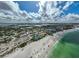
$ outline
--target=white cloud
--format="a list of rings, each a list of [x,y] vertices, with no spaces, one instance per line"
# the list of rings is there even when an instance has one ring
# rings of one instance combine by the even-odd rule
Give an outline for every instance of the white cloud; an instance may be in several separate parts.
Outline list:
[[[68,13],[70,14],[63,16],[65,17],[59,18],[57,19],[60,19],[56,22],[61,23],[79,23],[79,15],[78,14],[74,14]]]
[[[7,22],[11,22],[9,23],[16,22],[14,23],[23,22],[28,22],[31,18],[31,16],[25,11],[24,10],[20,10],[19,5],[19,4],[12,1],[0,1],[0,22],[4,22],[2,21]],[[28,19],[29,19],[29,20],[28,21]]]
[[[70,20],[73,21],[71,20],[75,21],[79,20],[79,15],[77,14],[69,14],[64,17],[69,21]]]
[[[33,16],[31,17],[37,17],[35,18],[42,16],[38,13],[30,12],[29,15]]]
[[[47,1],[42,0],[38,3],[42,6],[44,6],[46,2]]]
[[[65,10],[71,5],[75,2],[71,1],[68,1],[70,2],[66,2],[65,7],[64,5],[63,10]]]
[[[59,10],[61,9],[56,6],[58,5],[57,1],[47,1],[47,3],[46,1],[42,7],[39,3],[40,8],[39,11],[39,13],[43,13],[45,14],[45,13],[49,16],[56,17],[54,16],[60,15],[63,11],[64,10]],[[41,11],[42,12],[40,12],[40,11]]]
[[[61,10],[59,9],[61,8],[57,8],[57,3],[58,5],[57,1],[47,1],[43,4],[39,4],[40,8],[38,13],[41,15],[41,22],[48,22],[46,21],[50,22],[48,21],[53,22],[55,21],[55,17],[59,17],[60,14],[64,12]]]
[[[39,2],[38,6],[36,3],[36,5],[41,8],[39,9],[38,13],[36,13],[32,12],[28,13],[24,10],[20,10],[19,5],[20,4],[10,1],[2,1],[4,2],[0,2],[0,22],[4,22],[2,21],[7,22],[12,22],[10,23],[15,22],[17,23],[18,21],[19,23],[24,22],[22,23],[29,22],[34,22],[32,23],[36,22],[34,23],[39,22],[45,23],[46,22],[50,23],[57,22],[74,22],[75,20],[79,21],[78,18],[79,20],[79,15],[75,14],[62,15],[64,16],[62,17],[60,17],[60,14],[63,13],[64,14],[63,10],[65,10],[72,4],[73,4],[72,0],[70,3],[70,1],[65,3],[67,4],[64,5],[64,7],[59,6],[58,8],[57,5],[62,3],[64,2],[50,1],[43,1]],[[8,15],[5,14],[9,13],[8,14]]]
[[[78,19],[79,19],[78,17],[79,17],[79,15],[77,15],[75,14],[73,15],[73,14],[71,14],[72,16],[71,16],[68,14],[68,15],[65,15],[65,13],[63,12],[63,10],[67,10],[69,6],[69,7],[74,3],[73,1],[67,1],[63,7],[61,5],[59,7],[57,7],[58,4],[62,4],[63,3],[63,1],[58,2],[56,1],[54,2],[54,1],[49,1],[49,2],[47,1],[47,2],[45,2],[44,4],[39,4],[40,7],[40,9],[39,9],[39,13],[41,15],[41,22],[45,21],[44,22],[48,22],[48,21],[53,23],[53,22],[76,22],[76,21],[74,21],[74,20],[78,20],[79,21]],[[61,14],[63,14],[63,16],[62,17],[60,17]],[[72,21],[73,18],[73,21]],[[45,16],[47,16],[45,17]],[[74,16],[72,17],[72,16]],[[71,19],[71,20],[70,19]]]
[[[0,11],[1,11],[5,12],[4,11],[8,12],[12,12],[18,14],[20,10],[19,7],[20,6],[16,3],[11,1],[0,1]]]
[[[23,10],[20,10],[19,5],[18,3],[11,1],[0,1],[0,10],[1,12],[10,14],[10,15],[14,14],[20,16],[21,14],[21,16],[25,14],[26,16],[27,14],[27,12]]]

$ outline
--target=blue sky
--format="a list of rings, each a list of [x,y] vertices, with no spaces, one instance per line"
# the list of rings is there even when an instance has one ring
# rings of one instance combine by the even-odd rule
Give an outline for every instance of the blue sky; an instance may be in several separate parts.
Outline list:
[[[40,7],[35,5],[38,4],[38,1],[14,1],[18,3],[21,10],[24,10],[28,12],[38,12],[39,8]],[[70,8],[69,6],[67,10],[64,10],[65,15],[66,14],[70,13],[79,14],[79,1],[75,1],[71,6],[70,4]],[[57,8],[58,7],[61,5],[63,7],[65,5],[66,1],[62,2],[64,3],[58,4]],[[62,9],[62,8],[61,7],[61,9]]]
[[[71,6],[70,4],[70,7],[65,11],[64,11],[66,14],[71,13],[79,14],[79,1],[74,2]]]
[[[39,8],[39,7],[35,5],[39,2],[35,1],[14,1],[18,3],[21,10],[26,10],[28,12],[38,12]]]

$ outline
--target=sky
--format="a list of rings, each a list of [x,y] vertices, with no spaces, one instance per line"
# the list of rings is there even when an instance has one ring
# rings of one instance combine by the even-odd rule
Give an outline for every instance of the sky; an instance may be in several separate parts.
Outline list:
[[[38,1],[14,1],[18,3],[21,10],[24,10],[28,12],[38,12],[39,10],[39,6],[35,6],[38,4]],[[72,5],[69,6],[67,10],[64,10],[65,14],[72,13],[79,14],[79,1],[75,1]],[[62,6],[63,7],[67,1],[65,1],[62,3],[57,5],[57,7]]]
[[[74,2],[66,11],[64,11],[66,14],[71,13],[79,14],[79,1]]]
[[[28,12],[38,12],[39,8],[36,4],[38,4],[38,1],[13,1],[18,3],[21,10],[24,10]]]
[[[58,22],[63,23],[61,22],[65,23],[63,22],[70,23],[79,23],[79,1],[46,1],[42,0],[44,1],[0,1],[0,23],[29,23],[27,22],[34,23],[41,23],[39,22],[44,23],[53,23]]]

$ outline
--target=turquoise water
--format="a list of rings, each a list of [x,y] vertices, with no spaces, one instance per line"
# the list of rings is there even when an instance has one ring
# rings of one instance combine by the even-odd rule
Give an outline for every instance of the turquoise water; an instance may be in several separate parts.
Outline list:
[[[63,37],[55,47],[53,48],[52,49],[49,55],[49,58],[55,58],[53,57],[58,58],[78,58],[79,56],[79,29],[78,31],[70,32],[64,35]]]

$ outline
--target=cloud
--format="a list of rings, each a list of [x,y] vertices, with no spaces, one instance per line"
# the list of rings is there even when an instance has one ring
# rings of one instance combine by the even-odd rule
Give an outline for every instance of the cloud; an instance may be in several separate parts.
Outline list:
[[[11,22],[9,23],[16,22],[14,23],[25,22],[23,23],[30,21],[31,17],[25,10],[20,10],[19,5],[18,3],[11,1],[0,1],[0,22]],[[28,19],[29,19],[29,20],[28,21]]]
[[[65,7],[64,5],[63,10],[65,10],[71,5],[75,2],[71,1],[68,1],[70,2],[66,2]]]
[[[70,14],[63,16],[65,17],[59,18],[58,17],[59,20],[55,22],[60,23],[79,23],[79,14],[68,13]]]
[[[60,4],[64,3],[63,1],[59,1],[59,2],[58,1],[46,1],[46,2],[44,2],[44,4],[41,4],[41,2],[39,2],[39,6],[40,6],[40,8],[38,13],[40,15],[40,18],[41,19],[40,22],[52,22],[53,24],[54,22],[68,22],[69,21],[69,22],[72,22],[72,18],[73,18],[73,22],[74,22],[74,20],[78,20],[79,18],[78,18],[78,15],[75,15],[75,14],[73,15],[73,14],[71,14],[72,16],[70,16],[69,14],[68,15],[65,15],[65,13],[64,10],[67,10],[69,6],[70,7],[74,3],[73,1],[66,1],[64,6],[58,4]],[[74,16],[74,18],[72,16]],[[71,19],[70,21],[69,19]],[[62,16],[61,15],[62,14]],[[59,6],[58,5],[59,5]],[[58,7],[57,6],[58,6]],[[69,16],[70,16],[70,17]]]
[[[18,4],[11,1],[0,1],[0,11],[1,11],[5,13],[6,10],[6,13],[10,13],[8,12],[12,13],[11,12],[15,14],[18,14],[20,10],[19,7],[19,5]]]
[[[55,18],[60,16],[61,13],[63,13],[63,10],[60,10],[60,8],[57,8],[58,2],[56,1],[47,1],[45,2],[43,3],[45,4],[41,4],[41,2],[39,2],[39,8],[40,6],[38,13],[40,16],[40,22],[52,22],[56,21]]]
[[[63,10],[67,10],[68,7],[74,3],[75,2],[69,1],[68,0],[62,8],[61,4],[59,7],[57,7],[58,5],[63,3],[63,1],[58,1],[60,2],[56,1],[42,1],[35,5],[39,7],[39,11],[36,13],[32,12],[28,13],[24,10],[20,10],[19,5],[19,4],[12,1],[1,1],[0,4],[0,22],[7,22],[14,23],[12,22],[17,23],[26,23],[30,22],[31,23],[50,23],[61,22],[59,23],[64,22],[74,22],[76,21],[74,20],[79,21],[78,18],[79,20],[79,15],[75,14],[62,15],[61,17],[62,12],[64,14]]]
[[[70,13],[64,17],[69,21],[71,20],[72,22],[72,20],[75,21],[79,20],[79,15],[77,14],[73,14]]]
[[[47,14],[49,16],[55,17],[61,15],[59,14],[63,13],[63,10],[60,10],[60,6],[59,8],[57,7],[58,3],[57,1],[49,1],[45,2],[43,6],[39,4],[39,6],[41,6],[39,10],[40,15],[41,14],[44,13],[42,14]]]
[[[4,12],[2,13],[7,14],[14,15],[12,14],[19,16],[21,15],[22,16],[28,15],[27,14],[27,12],[23,10],[20,10],[19,5],[18,3],[11,1],[0,1],[0,12]],[[25,14],[26,15],[24,15],[24,14]]]

